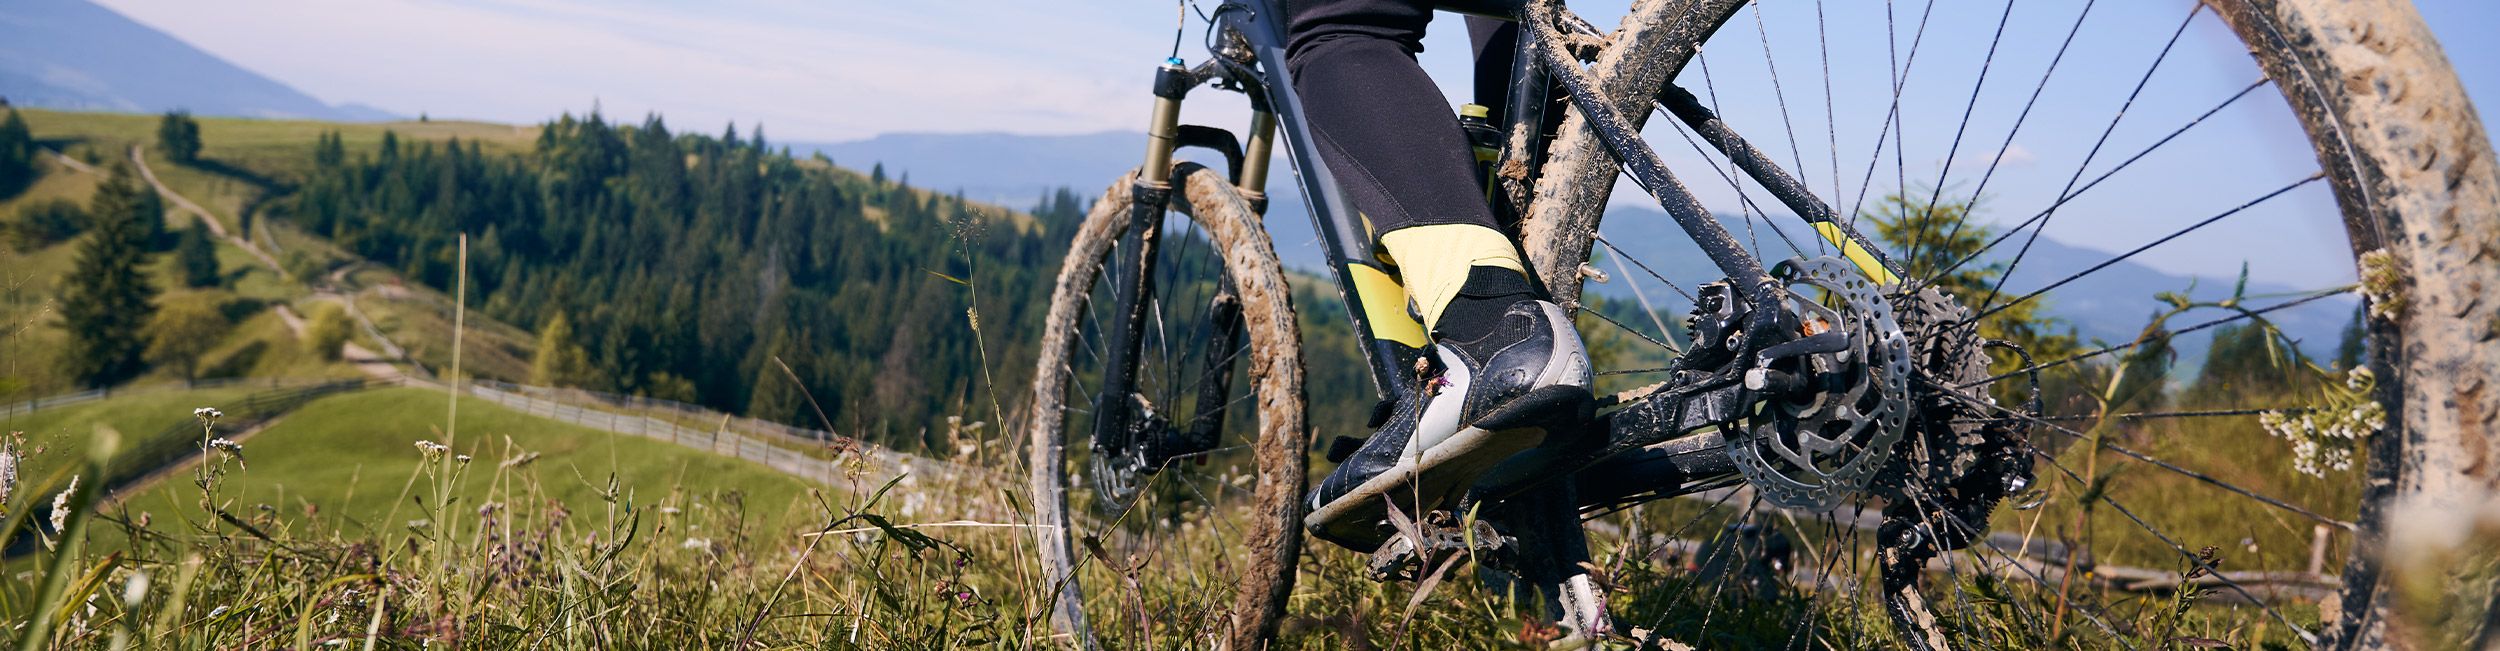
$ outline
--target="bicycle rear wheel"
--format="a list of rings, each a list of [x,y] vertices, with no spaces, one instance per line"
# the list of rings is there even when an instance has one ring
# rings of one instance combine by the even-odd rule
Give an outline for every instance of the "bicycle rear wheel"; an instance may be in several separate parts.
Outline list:
[[[1626,624],[1689,640],[1797,646],[1865,644],[1853,631],[1877,619],[1910,648],[2306,641],[2329,647],[2488,645],[2482,589],[2404,612],[2390,610],[2391,563],[2418,557],[2488,572],[2493,559],[2394,538],[2395,516],[2455,518],[2495,499],[2500,346],[2493,343],[2500,187],[2487,137],[2426,27],[2407,3],[2229,0],[2177,4],[2156,21],[2096,16],[2144,9],[2002,4],[1858,4],[1641,1],[1593,67],[1625,117],[1649,115],[1657,87],[1674,78],[1847,219],[1888,244],[1911,287],[1890,297],[1911,339],[1920,383],[1911,428],[1872,497],[1822,513],[1782,509],[1739,487],[1604,520],[1626,558],[1688,557],[1686,568],[1655,568],[1661,588],[1635,596]],[[1529,255],[1550,288],[1582,307],[1593,348],[1614,339],[1615,383],[1630,388],[1676,338],[1674,295],[1711,278],[1673,231],[1600,214],[1618,171],[1576,112],[1551,148],[1527,227]],[[1791,210],[1672,116],[1647,131],[1655,147],[1766,260],[1830,254],[1813,231],[1773,226]],[[2215,273],[2205,287],[2138,285],[2124,303],[2091,293],[2147,259],[2182,267],[2182,247],[2318,283],[2269,292]],[[2075,304],[2164,317],[2145,328],[2063,339],[2039,317],[2085,318]],[[2367,304],[2353,359],[2328,364],[2322,341],[2296,341],[2303,320],[2337,323]],[[2273,177],[2232,154],[2296,138],[2317,165]],[[1999,504],[2007,471],[1984,469],[1989,449],[2016,452],[2037,474],[2031,492]],[[2204,93],[2160,75],[2164,63],[2239,79]],[[2293,248],[2302,215],[2342,240]],[[2059,235],[2087,239],[2116,253],[2057,256]],[[2212,350],[2195,374],[2173,369],[2171,347]],[[2103,232],[2040,231],[2088,210]],[[2014,167],[2054,167],[2034,193]],[[2035,376],[2050,389],[2040,408],[2025,406]],[[1615,277],[1583,286],[1585,260]],[[1987,347],[1990,339],[2024,343],[2030,356]],[[1730,593],[1763,596],[1749,608],[1726,607]],[[2433,580],[2413,593],[2458,594]]]
[[[1155,229],[1141,328],[1132,340],[1118,324],[1116,288],[1136,281],[1138,265],[1115,260],[1137,256],[1145,239],[1129,233],[1133,174],[1114,183],[1084,220],[1061,271],[1040,348],[1031,421],[1029,458],[1042,579],[1054,589],[1053,624],[1091,648],[1098,634],[1137,647],[1259,648],[1274,634],[1294,577],[1307,444],[1299,340],[1283,274],[1258,215],[1220,173],[1186,163],[1175,174],[1169,213]],[[1094,430],[1108,414],[1120,418],[1117,435],[1104,440]],[[1113,374],[1126,374],[1127,395],[1105,396]],[[1136,580],[1142,571],[1161,577],[1150,585]],[[1167,586],[1186,586],[1187,591],[1145,594]]]

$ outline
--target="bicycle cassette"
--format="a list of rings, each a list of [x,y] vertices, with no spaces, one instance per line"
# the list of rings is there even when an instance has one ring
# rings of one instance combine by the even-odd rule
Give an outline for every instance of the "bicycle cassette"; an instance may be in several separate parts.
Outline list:
[[[1757,392],[1758,407],[1730,432],[1729,452],[1749,484],[1774,505],[1824,511],[1866,488],[1873,476],[1887,465],[1906,428],[1911,361],[1907,340],[1879,286],[1838,257],[1785,260],[1772,270],[1773,278],[1784,286],[1782,325],[1794,338],[1758,348],[1745,377],[1747,389]]]

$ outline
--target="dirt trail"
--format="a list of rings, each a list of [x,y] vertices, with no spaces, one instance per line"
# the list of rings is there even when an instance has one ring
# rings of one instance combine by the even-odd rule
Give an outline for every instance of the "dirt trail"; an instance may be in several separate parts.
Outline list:
[[[261,261],[283,278],[292,277],[275,259],[249,240],[231,235],[212,213],[192,200],[177,193],[159,181],[145,159],[143,145],[133,145],[130,151],[130,157],[143,179],[147,182],[162,196],[179,208],[190,213],[217,236],[240,248]]]
[[[368,376],[380,381],[399,382],[405,380],[404,373],[390,362],[393,358],[378,354],[350,340],[343,344],[341,359],[349,363]],[[307,321],[283,303],[273,308],[286,326],[299,340],[305,337],[308,329]],[[336,300],[335,295],[330,295],[329,300]]]
[[[99,170],[83,162],[68,156],[57,150],[47,148],[43,151],[53,157],[58,162],[78,172],[89,174],[100,174]]]

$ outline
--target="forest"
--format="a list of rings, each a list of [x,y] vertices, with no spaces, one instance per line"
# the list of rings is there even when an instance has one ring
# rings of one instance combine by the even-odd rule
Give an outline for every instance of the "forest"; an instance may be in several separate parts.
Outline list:
[[[759,127],[750,137],[672,133],[660,118],[619,126],[594,113],[547,123],[530,154],[491,154],[462,141],[405,143],[387,133],[378,152],[349,156],[336,134],[326,135],[316,152],[317,170],[274,210],[342,247],[433,287],[453,292],[459,283],[459,237],[469,233],[467,301],[490,316],[541,332],[534,382],[673,399],[790,423],[904,436],[947,415],[990,411],[981,372],[985,354],[1002,386],[1016,386],[1030,371],[1006,361],[1030,359],[1028,337],[1047,301],[1048,283],[1086,201],[1063,189],[1024,216],[913,187],[878,170],[864,177],[773,150]],[[976,332],[973,312],[990,328]]]

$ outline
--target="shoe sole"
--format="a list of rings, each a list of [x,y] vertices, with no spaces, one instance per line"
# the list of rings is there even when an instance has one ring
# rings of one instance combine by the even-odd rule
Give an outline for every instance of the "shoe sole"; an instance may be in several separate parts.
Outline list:
[[[1511,457],[1544,444],[1555,426],[1585,421],[1594,409],[1594,396],[1585,387],[1558,385],[1533,390],[1417,456],[1401,457],[1396,465],[1313,511],[1305,520],[1305,528],[1318,538],[1364,553],[1373,552],[1393,534],[1383,522],[1391,502],[1414,518],[1430,509],[1439,508],[1462,496],[1476,479]]]

